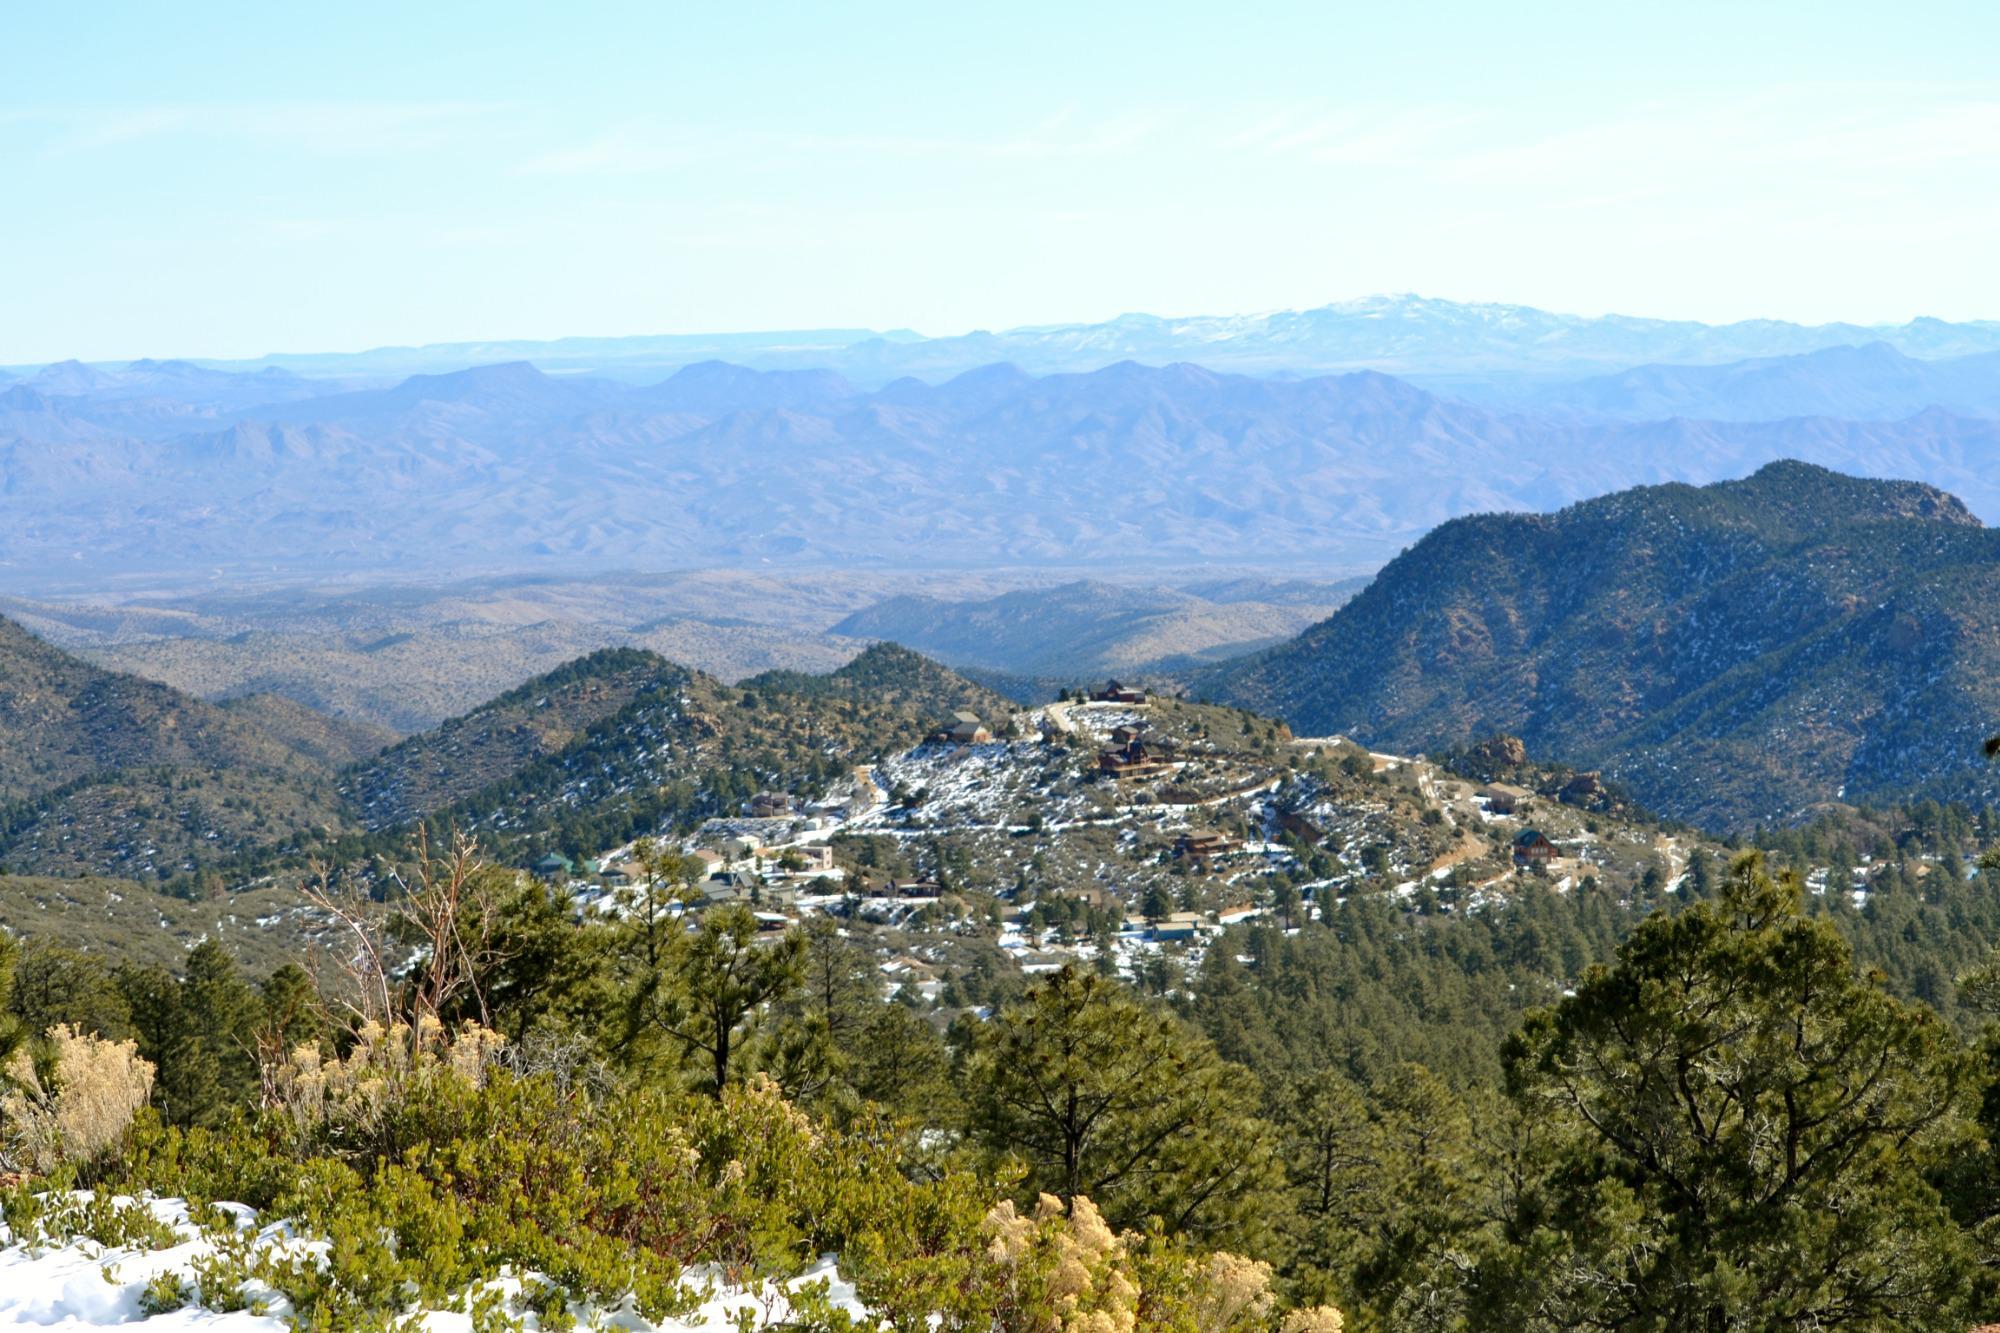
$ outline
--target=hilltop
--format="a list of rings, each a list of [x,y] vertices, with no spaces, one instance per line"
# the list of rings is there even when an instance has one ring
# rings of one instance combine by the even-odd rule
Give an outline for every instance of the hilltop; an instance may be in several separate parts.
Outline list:
[[[1996,779],[1979,761],[1978,735],[2000,712],[2000,535],[1982,526],[1955,497],[1919,483],[1860,480],[1799,463],[1778,463],[1744,480],[1698,488],[1672,484],[1624,491],[1546,515],[1480,515],[1445,524],[1387,567],[1355,600],[1287,645],[1201,677],[1196,689],[1280,715],[1302,729],[1343,729],[1376,745],[1433,750],[1503,731],[1520,736],[1537,752],[1606,772],[1651,807],[1719,825],[1797,818],[1823,802],[1886,800],[1915,791],[1987,800]]]
[[[915,743],[965,708],[998,720],[1012,704],[905,648],[877,644],[828,675],[770,671],[733,686],[640,649],[606,649],[577,659],[398,743],[378,728],[322,715],[287,698],[251,694],[216,705],[160,684],[91,666],[0,619],[0,866],[22,873],[184,882],[212,871],[238,878],[265,865],[375,834],[399,842],[408,824],[427,817],[459,822],[504,841],[543,836],[568,843],[602,824],[648,832],[654,824],[729,808],[764,785],[809,792],[855,763]]]
[[[49,646],[6,618],[0,618],[0,800],[27,800],[64,785],[118,770],[163,767],[192,767],[284,771],[297,768],[299,755],[245,718],[138,676],[103,670]]]

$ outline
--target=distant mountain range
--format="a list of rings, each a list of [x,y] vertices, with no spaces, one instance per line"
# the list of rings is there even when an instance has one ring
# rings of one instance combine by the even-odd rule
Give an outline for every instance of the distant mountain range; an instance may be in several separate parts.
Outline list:
[[[1895,354],[1864,349],[1858,360],[1887,371],[1871,401],[1907,407],[1933,382],[1961,404],[1878,421],[1809,414],[1773,420],[1616,419],[1653,388],[1596,386],[1568,404],[1497,408],[1443,395],[1377,372],[1275,379],[1125,362],[1083,374],[1038,375],[995,364],[935,384],[908,377],[862,392],[835,374],[700,364],[649,386],[546,373],[524,362],[411,378],[389,386],[314,385],[283,374],[235,375],[149,362],[115,372],[58,366],[0,390],[0,585],[20,593],[207,578],[295,581],[338,575],[425,577],[495,572],[765,564],[882,569],[1023,566],[1136,572],[1215,561],[1344,575],[1374,567],[1439,523],[1467,512],[1546,509],[1641,482],[1718,480],[1788,456],[1868,475],[1909,475],[1955,491],[1978,512],[2000,518],[2000,418],[1972,414],[1992,401],[1979,362],[1908,364]],[[1823,368],[1681,377],[1668,387],[1691,401],[1781,395],[1769,382],[1829,386],[1858,402],[1860,380]]]
[[[1117,585],[1087,579],[1050,588],[1024,589],[980,600],[951,600],[919,595],[896,596],[852,614],[832,627],[832,633],[853,638],[894,641],[952,665],[1029,676],[1058,677],[1073,685],[1087,674],[1168,670],[1245,653],[1282,639],[1331,612],[1366,580],[1331,583],[1245,579],[1187,589]]]
[[[1127,359],[1161,365],[1178,361],[1255,374],[1374,369],[1409,377],[1575,377],[1653,363],[1717,364],[1883,341],[1911,357],[1933,359],[2000,351],[2000,322],[1955,323],[1921,317],[1898,325],[1801,325],[1772,319],[1717,324],[1620,316],[1582,317],[1505,304],[1457,302],[1399,294],[1340,302],[1308,310],[1249,315],[1166,318],[1132,313],[1099,323],[1052,324],[934,338],[903,330],[842,329],[455,343],[348,353],[274,355],[250,362],[205,362],[212,367],[387,380],[517,360],[529,360],[545,370],[644,380],[701,361],[724,360],[760,368],[831,369],[871,387],[908,374],[936,379],[1004,360],[1034,373],[1089,372]]]
[[[1935,407],[1966,414],[1991,416],[2000,413],[2000,352],[1925,361],[1906,355],[1885,341],[1858,346],[1838,346],[1792,356],[1762,358],[1721,365],[1645,365],[1615,374],[1546,386],[1521,396],[1522,406],[1560,408],[1632,420],[1678,417],[1744,421],[1813,416],[1884,420],[1908,416]]]
[[[1389,565],[1353,601],[1288,644],[1197,678],[1196,691],[1281,716],[1303,733],[1344,732],[1378,747],[1434,751],[1504,732],[1524,738],[1531,753],[1602,770],[1661,812],[1718,825],[1797,819],[1821,802],[1885,802],[1917,792],[1984,802],[2000,797],[2000,770],[1982,760],[1979,742],[2000,717],[2000,532],[1983,527],[1956,498],[1925,484],[1863,480],[1788,461],[1741,480],[1699,488],[1671,484],[1623,491],[1545,515],[1484,515],[1447,522]]]

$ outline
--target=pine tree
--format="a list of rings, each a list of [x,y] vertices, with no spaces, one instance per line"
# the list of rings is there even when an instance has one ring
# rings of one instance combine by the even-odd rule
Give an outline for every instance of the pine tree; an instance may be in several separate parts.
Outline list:
[[[262,998],[241,976],[233,957],[221,943],[207,939],[188,952],[184,976],[177,982],[159,969],[136,969],[120,975],[139,1031],[139,1052],[157,1066],[152,1098],[171,1124],[210,1125],[220,1122],[233,1108],[251,1106],[258,1092],[257,1047],[265,1012]]]
[[[995,1159],[1017,1159],[1027,1170],[1021,1186],[1026,1199],[1045,1192],[1066,1200],[1089,1195],[1120,1230],[1159,1217],[1169,1233],[1240,1246],[1263,1237],[1276,1186],[1268,1126],[1256,1117],[1257,1085],[1248,1071],[1221,1061],[1210,1041],[1169,1013],[1146,1004],[1111,980],[1066,966],[980,1028],[965,1075],[972,1132]]]
[[[1382,1178],[1387,1152],[1365,1096],[1357,1085],[1336,1071],[1323,1070],[1293,1083],[1276,1111],[1291,1198],[1284,1226],[1298,1287],[1316,1300],[1345,1297],[1352,1288],[1352,1270],[1364,1253],[1363,1238],[1394,1201],[1382,1193]]]
[[[118,1039],[133,1035],[132,1014],[118,983],[99,958],[36,939],[21,948],[14,964],[9,1006],[30,1038],[39,1037],[60,1023],[100,1037]]]
[[[1508,1220],[1505,1249],[1480,1266],[1478,1323],[1492,1327],[1657,1329],[1888,1328],[1963,1330],[1969,1259],[1928,1174],[1970,1131],[1969,1104],[1976,1091],[1975,1063],[1933,1012],[1892,1000],[1873,978],[1856,976],[1847,944],[1828,923],[1804,917],[1797,880],[1772,881],[1755,856],[1738,861],[1716,900],[1643,922],[1609,967],[1596,967],[1558,1008],[1533,1015],[1505,1053],[1511,1087],[1527,1118],[1544,1130],[1541,1167]]]
[[[697,1085],[717,1097],[744,1072],[741,1057],[757,1034],[771,1005],[791,997],[800,983],[804,939],[794,931],[775,941],[760,940],[757,919],[747,907],[733,904],[707,910],[694,930],[677,928],[658,942],[657,952],[633,977],[627,1000],[628,1033],[641,1047],[651,1039],[665,1038],[678,1064],[689,1068]]]

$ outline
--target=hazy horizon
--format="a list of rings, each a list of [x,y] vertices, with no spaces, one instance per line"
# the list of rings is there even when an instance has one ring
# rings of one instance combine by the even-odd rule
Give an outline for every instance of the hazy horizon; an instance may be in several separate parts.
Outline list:
[[[0,141],[14,188],[0,241],[11,262],[0,362],[256,357],[276,351],[527,338],[832,328],[919,329],[932,336],[1152,311],[1224,313],[1311,307],[1343,294],[1405,291],[1667,319],[1891,322],[2000,313],[2000,273],[1984,253],[2000,211],[2000,86],[1987,59],[2000,15],[1979,4],[1929,5],[1887,26],[1862,6],[1490,9],[1461,3],[1368,14],[1286,3],[1254,14],[1016,5],[1002,15],[873,4],[857,11],[691,11],[607,4],[552,20],[524,7],[354,8],[322,15],[221,4],[182,14],[135,5],[17,15],[0,59]]]
[[[1925,320],[1976,325],[2000,323],[2000,315],[1948,320],[1921,310],[1899,319],[1869,320],[1837,318],[1803,321],[1754,316],[1729,321],[1663,316],[1637,310],[1557,310],[1523,301],[1462,301],[1443,294],[1416,292],[1375,292],[1354,296],[1245,311],[1195,311],[1121,310],[1096,319],[1036,320],[1014,325],[943,330],[832,325],[808,327],[658,329],[619,333],[573,330],[550,333],[494,333],[478,337],[429,341],[395,340],[363,346],[314,346],[276,347],[245,356],[215,356],[172,348],[151,349],[128,356],[85,357],[63,356],[0,361],[0,369],[29,370],[75,361],[90,365],[120,366],[142,361],[180,361],[230,367],[297,358],[366,356],[377,353],[488,346],[499,349],[522,346],[677,339],[769,338],[787,334],[850,334],[941,341],[983,334],[1002,336],[1064,329],[1085,329],[1129,319],[1156,319],[1171,323],[1232,320],[1249,321],[1277,316],[1366,307],[1377,303],[1416,302],[1480,309],[1529,311],[1574,320],[1625,320],[1691,324],[1718,330],[1738,324],[1772,323],[1810,330],[1839,326],[1887,331]],[[468,366],[504,364],[510,358],[500,354],[490,361],[468,361]]]

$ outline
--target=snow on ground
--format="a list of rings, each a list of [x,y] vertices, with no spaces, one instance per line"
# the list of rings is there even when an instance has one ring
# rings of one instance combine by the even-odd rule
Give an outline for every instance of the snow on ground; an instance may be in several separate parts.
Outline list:
[[[195,1265],[218,1249],[189,1219],[188,1207],[179,1200],[150,1200],[145,1207],[175,1231],[175,1243],[160,1249],[107,1247],[85,1237],[64,1244],[32,1245],[0,1226],[0,1326],[69,1329],[107,1327],[144,1321],[148,1331],[216,1330],[220,1333],[284,1333],[293,1310],[282,1296],[245,1284],[253,1308],[222,1313],[191,1305],[150,1315],[142,1304],[149,1283],[163,1274],[178,1273],[192,1290]],[[734,1333],[740,1312],[749,1311],[751,1329],[777,1329],[791,1317],[783,1286],[752,1290],[721,1284],[713,1271],[689,1270],[686,1285],[696,1290],[711,1286],[710,1297],[686,1317],[654,1325],[629,1310],[574,1311],[584,1323],[642,1333]],[[842,1279],[832,1258],[825,1258],[800,1275],[791,1286],[825,1282],[830,1303],[857,1318],[866,1314],[851,1284]],[[317,1253],[324,1244],[296,1238],[286,1223],[258,1228],[257,1244],[296,1253]],[[420,1326],[432,1333],[470,1333],[473,1323],[469,1313],[447,1310],[421,1311]],[[223,1205],[245,1230],[257,1225],[252,1211],[237,1205]],[[492,1287],[512,1297],[522,1290],[521,1281],[503,1278]],[[534,1313],[516,1312],[529,1333],[541,1327]]]

